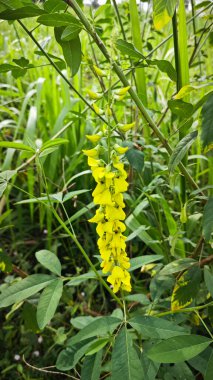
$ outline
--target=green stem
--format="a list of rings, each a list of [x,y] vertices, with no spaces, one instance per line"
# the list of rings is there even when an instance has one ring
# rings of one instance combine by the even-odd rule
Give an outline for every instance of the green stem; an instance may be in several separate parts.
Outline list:
[[[97,34],[93,27],[88,20],[75,0],[66,0],[67,4],[71,6],[85,27],[88,32],[91,36],[109,63],[111,62],[114,70],[118,77],[125,87],[129,86],[129,82],[121,69],[115,61],[111,61],[111,58],[103,42]],[[130,87],[129,92],[132,99],[135,103],[139,109],[142,115],[161,142],[168,152],[170,154],[172,154],[172,149],[169,144],[167,140],[163,135],[147,111],[142,102],[135,91]],[[198,190],[200,189],[185,167],[181,162],[179,165],[180,170],[192,186],[194,188]]]
[[[209,306],[212,306],[213,305],[213,301],[212,301],[207,304],[195,307],[185,308],[172,311],[168,311],[160,313],[154,314],[155,317],[161,317],[167,315],[175,314],[180,313],[190,312],[194,312],[198,310],[201,310]]]

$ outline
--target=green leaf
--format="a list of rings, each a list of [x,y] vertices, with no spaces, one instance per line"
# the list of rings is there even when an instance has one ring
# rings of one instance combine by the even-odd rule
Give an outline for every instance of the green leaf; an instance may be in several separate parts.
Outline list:
[[[90,324],[92,321],[93,323],[94,317],[90,316],[81,316],[79,317],[71,318],[70,322],[72,326],[76,328],[77,329],[81,330],[82,329],[86,326]]]
[[[7,170],[0,173],[0,196],[2,196],[8,185],[9,180],[16,174],[17,174],[17,171],[15,170]]]
[[[83,340],[96,336],[105,336],[109,334],[112,334],[116,327],[121,323],[120,319],[108,316],[104,317],[97,318],[79,332],[75,336],[71,338],[68,344],[70,346],[71,346]]]
[[[0,273],[1,271],[7,273],[8,273],[12,271],[12,262],[9,256],[0,249]]]
[[[13,9],[8,9],[0,13],[0,19],[5,20],[17,20],[26,18],[35,17],[45,13],[45,11],[36,6],[32,4],[32,5],[27,6],[12,10]]]
[[[46,2],[45,0],[44,7],[45,11],[49,13],[53,13],[61,10],[64,11],[65,11],[66,7],[66,4],[62,2],[60,2],[57,0],[47,0]]]
[[[184,258],[186,259],[181,259],[175,260],[172,262],[166,265],[160,272],[161,275],[168,275],[176,273],[184,270],[187,269],[192,266],[196,263],[196,260],[189,258]]]
[[[194,109],[192,104],[190,103],[184,102],[183,100],[175,99],[177,100],[173,99],[168,101],[168,106],[172,112],[174,114],[182,118],[189,118],[192,114]]]
[[[125,299],[130,302],[137,302],[142,304],[143,305],[149,305],[150,303],[149,299],[148,299],[147,295],[141,293],[139,294],[132,294],[125,296]]]
[[[68,41],[73,39],[77,37],[81,31],[82,29],[81,25],[79,26],[74,24],[72,25],[68,25],[64,30],[61,36],[61,40],[64,41]]]
[[[51,147],[53,147],[64,144],[68,143],[70,141],[67,139],[62,138],[58,138],[47,142],[43,144],[40,150],[41,151],[43,151]]]
[[[175,363],[184,361],[192,358],[197,355],[201,352],[211,344],[212,340],[207,338],[203,336],[195,335],[187,335],[185,336],[179,336],[171,338],[159,343],[154,345],[147,353],[147,355],[150,359],[159,363]]]
[[[57,26],[54,30],[55,32],[55,36],[56,40],[60,45],[62,48],[64,57],[67,64],[70,67],[72,76],[73,76],[77,73],[81,63],[81,43],[79,37],[77,37],[69,41],[62,41],[61,37],[65,29],[64,27],[59,28]]]
[[[143,266],[150,263],[161,260],[164,257],[161,255],[148,255],[144,256],[141,256],[130,259],[130,265],[129,272],[130,272],[142,267]]]
[[[60,370],[66,371],[71,369],[75,367],[75,366],[78,362],[85,354],[91,344],[94,340],[89,339],[79,342],[71,347],[67,347],[64,351],[63,349],[58,356],[56,364],[56,368]]]
[[[156,339],[167,339],[175,336],[182,335],[186,334],[186,329],[183,328],[167,320],[155,317],[149,316],[137,316],[132,318],[127,322],[132,326],[132,327],[140,333],[143,339],[151,338]]]
[[[160,364],[152,361],[146,356],[144,350],[141,355],[141,359],[142,369],[141,380],[155,380],[160,366]]]
[[[202,132],[201,137],[203,144],[203,146],[204,148],[212,144],[213,142],[213,93],[211,93],[207,99],[202,109]]]
[[[150,60],[146,59],[147,64],[153,66],[157,66],[158,68],[161,72],[165,72],[172,81],[176,82],[177,80],[177,75],[175,70],[173,66],[170,61],[164,60],[160,60],[154,59],[156,60]]]
[[[213,299],[213,275],[207,266],[205,266],[204,269],[204,278],[206,286],[208,290],[212,297]]]
[[[177,4],[177,0],[153,0],[154,20],[154,27],[158,30],[162,29],[162,28],[168,24],[168,23],[172,18]]]
[[[89,355],[93,355],[99,351],[104,347],[105,347],[106,344],[109,343],[109,338],[101,338],[96,341],[92,343],[91,344],[89,348],[88,349],[85,354],[91,356]]]
[[[61,27],[70,25],[71,26],[75,26],[79,28],[82,28],[82,26],[81,22],[76,19],[75,17],[70,14],[66,13],[52,13],[50,14],[46,14],[39,17],[38,16],[37,22],[43,25],[55,27]]]
[[[36,251],[35,257],[36,255],[36,258],[40,264],[49,270],[53,273],[59,276],[61,276],[61,264],[57,256],[53,253],[47,250],[41,250],[37,252]]]
[[[212,352],[207,365],[206,371],[204,376],[204,380],[212,380],[213,368],[213,352]]]
[[[84,360],[81,372],[81,380],[99,380],[101,372],[101,368],[102,356],[103,353],[101,349],[96,355],[88,356],[86,356],[85,360]]]
[[[60,279],[55,279],[54,281],[45,288],[40,297],[37,309],[37,320],[39,328],[42,329],[48,324],[54,315],[59,302],[62,295],[63,287],[63,281]]]
[[[213,197],[210,197],[207,202],[204,208],[202,225],[203,227],[203,235],[206,241],[210,242],[212,241],[213,227]]]
[[[4,141],[0,141],[0,147],[9,148],[13,148],[19,150],[24,150],[29,151],[34,153],[34,149],[29,146],[26,145],[21,143],[15,142]]]
[[[175,149],[174,149],[169,161],[169,165],[168,166],[170,171],[173,172],[178,164],[179,164],[193,143],[196,138],[198,133],[197,131],[193,131],[182,139],[177,145]]]
[[[131,335],[125,326],[122,329],[116,337],[115,344],[112,353],[112,380],[141,380],[141,375],[142,367],[136,350],[133,345],[133,341]]]
[[[130,148],[125,154],[126,158],[127,158],[131,166],[139,173],[141,173],[143,169],[144,165],[144,153],[139,150],[134,148]]]
[[[5,289],[0,296],[0,307],[6,307],[18,302],[22,301],[37,293],[48,285],[56,279],[53,276],[41,274],[34,274],[18,282],[16,282],[12,285]]]
[[[92,271],[90,271],[88,272],[78,276],[73,277],[70,281],[66,283],[66,285],[71,286],[77,286],[86,281],[90,279],[97,279],[97,278],[96,274]],[[102,270],[98,271],[99,275],[103,275]]]
[[[141,52],[135,48],[135,46],[131,43],[125,41],[121,39],[119,39],[116,41],[116,45],[117,49],[124,55],[127,55],[132,58],[143,59],[145,59]]]

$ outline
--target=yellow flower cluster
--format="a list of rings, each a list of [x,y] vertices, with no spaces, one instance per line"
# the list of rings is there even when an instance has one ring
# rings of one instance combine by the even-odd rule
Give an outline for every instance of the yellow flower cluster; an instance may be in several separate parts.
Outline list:
[[[98,245],[102,261],[101,265],[103,273],[111,273],[106,280],[112,285],[114,294],[120,289],[131,292],[130,275],[127,270],[130,266],[129,259],[126,252],[126,245],[125,240],[126,238],[123,234],[126,228],[123,222],[125,218],[125,213],[123,209],[125,206],[122,193],[127,190],[128,184],[126,180],[127,176],[124,166],[120,159],[120,154],[124,154],[127,149],[116,145],[112,156],[112,160],[110,164],[106,164],[100,157],[100,151],[99,146],[82,152],[88,156],[88,164],[91,168],[93,176],[97,184],[95,189],[92,194],[94,199],[94,203],[99,206],[94,217],[88,221],[93,223],[97,223]]]

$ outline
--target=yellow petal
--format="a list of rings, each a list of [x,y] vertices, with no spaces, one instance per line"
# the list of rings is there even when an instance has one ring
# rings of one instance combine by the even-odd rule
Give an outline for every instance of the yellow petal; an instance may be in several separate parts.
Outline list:
[[[113,92],[117,95],[125,95],[128,91],[130,88],[130,86],[128,86],[123,88],[117,89]]]
[[[105,71],[104,71],[95,65],[93,65],[93,67],[95,71],[98,76],[103,77],[107,76]]]
[[[97,106],[96,103],[93,103],[92,107],[93,105],[93,108],[98,115],[101,115],[105,112]]]
[[[127,147],[122,147],[117,144],[115,146],[114,144],[114,149],[115,149],[117,153],[122,154],[123,154],[127,151],[128,151],[129,148]]]
[[[91,90],[87,90],[87,93],[91,99],[96,100],[101,98],[103,96],[101,94],[95,93],[95,92]]]
[[[92,149],[86,150],[82,150],[84,154],[88,156],[89,157],[98,158],[98,150],[94,148]]]
[[[132,122],[134,123],[126,124],[118,124],[117,127],[119,130],[120,131],[124,133],[133,128],[134,128],[134,127],[136,123],[137,122]]]
[[[101,136],[97,134],[95,135],[86,135],[86,138],[93,143],[95,143],[99,142],[99,141],[101,138]]]

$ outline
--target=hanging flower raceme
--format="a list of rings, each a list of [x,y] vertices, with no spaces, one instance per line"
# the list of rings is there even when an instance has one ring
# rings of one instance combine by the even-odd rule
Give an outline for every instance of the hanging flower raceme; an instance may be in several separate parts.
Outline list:
[[[110,164],[106,164],[100,157],[101,149],[99,145],[92,149],[84,150],[84,154],[88,156],[88,164],[91,168],[93,176],[97,184],[92,194],[94,199],[94,203],[99,206],[94,217],[88,221],[92,223],[97,223],[98,245],[102,261],[101,265],[103,273],[110,273],[107,280],[112,286],[115,294],[120,289],[131,292],[130,275],[127,269],[131,266],[126,251],[126,238],[123,234],[126,228],[123,222],[125,218],[123,194],[128,188],[128,184],[126,180],[127,174],[121,161],[120,155],[124,154],[128,148],[123,148],[116,144],[111,155],[112,157]]]

